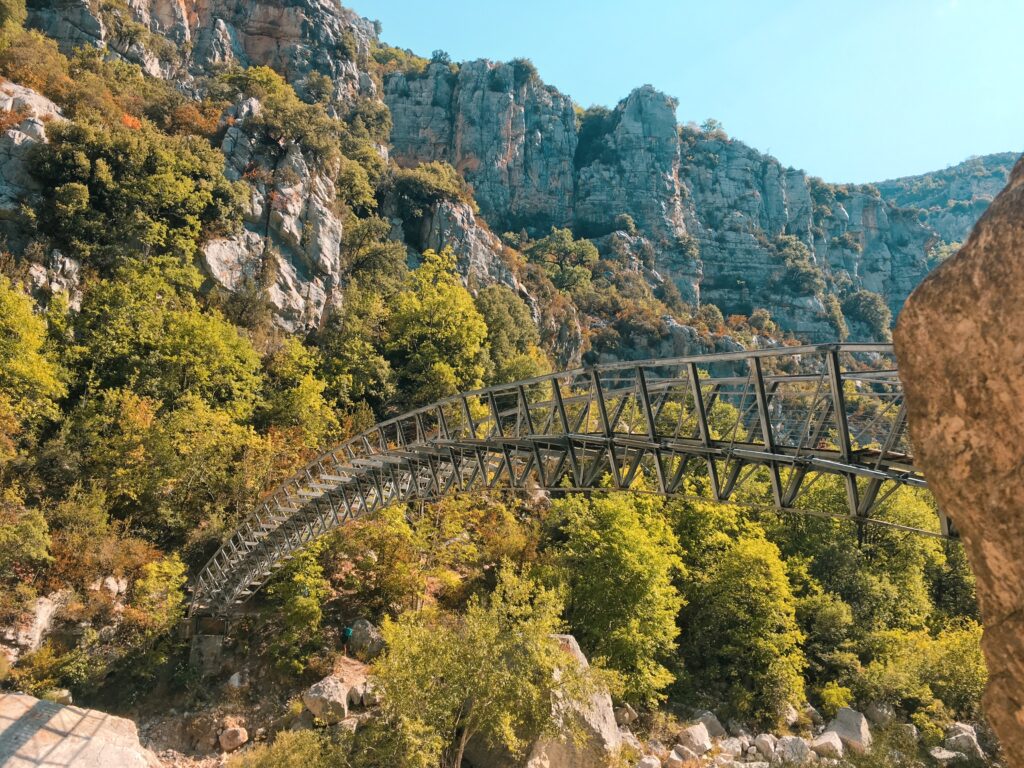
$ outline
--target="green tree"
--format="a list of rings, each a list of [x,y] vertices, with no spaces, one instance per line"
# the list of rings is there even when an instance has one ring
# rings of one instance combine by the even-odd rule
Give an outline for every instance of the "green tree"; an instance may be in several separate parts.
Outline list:
[[[294,556],[288,565],[268,588],[267,595],[274,617],[275,626],[271,643],[271,651],[279,668],[297,674],[304,670],[310,657],[318,648],[323,615],[323,604],[330,592],[330,584],[325,578],[319,558],[324,546],[322,540],[309,546]]]
[[[33,304],[30,298],[10,282],[6,276],[0,275],[0,399],[13,415],[21,423],[30,427],[38,426],[42,420],[55,419],[59,413],[57,401],[67,393],[63,373],[50,353],[47,343],[47,328],[45,320],[33,312]]]
[[[525,302],[506,286],[494,284],[481,289],[475,299],[476,306],[484,320],[488,329],[487,340],[491,363],[487,383],[504,383],[533,377],[547,372],[551,368],[539,347],[539,332]]]
[[[566,707],[552,707],[552,696],[578,700],[591,691],[585,669],[562,649],[553,635],[558,629],[562,605],[553,592],[503,566],[495,591],[487,600],[472,599],[464,615],[429,612],[409,613],[396,620],[386,620],[381,628],[388,649],[374,667],[387,714],[406,737],[423,763],[455,768],[461,764],[466,745],[474,737],[519,756],[534,737],[568,724],[559,722]]]
[[[486,344],[487,326],[455,271],[454,255],[447,249],[439,254],[429,250],[423,254],[423,264],[411,274],[411,288],[397,295],[389,323],[389,338],[386,348],[387,357],[397,374],[401,399],[410,405],[421,405],[460,391],[480,387],[486,370],[487,352]]]
[[[537,241],[524,251],[530,261],[541,265],[556,287],[561,290],[573,293],[589,288],[591,280],[591,270],[598,264],[600,257],[597,249],[589,239],[575,239],[569,229],[559,229],[553,227],[549,235]]]
[[[336,436],[340,428],[336,414],[323,397],[327,384],[315,375],[319,364],[319,353],[305,347],[295,337],[289,337],[269,356],[264,365],[266,386],[263,401],[260,407],[261,418],[265,423],[280,427],[297,429],[305,445],[311,448],[322,447],[329,438]]]
[[[60,246],[109,273],[125,252],[143,255],[169,255],[188,260],[194,257],[202,237],[231,229],[240,222],[241,190],[223,176],[223,155],[199,137],[163,135],[145,122],[138,126],[100,126],[87,123],[69,122],[49,127],[50,143],[39,146],[30,168],[46,191],[39,217],[40,228]]]
[[[770,724],[777,724],[788,704],[799,705],[804,699],[803,673],[805,660],[800,648],[803,638],[796,621],[794,597],[777,546],[761,538],[742,538],[734,543],[711,568],[705,581],[696,588],[684,613],[682,652],[690,678],[690,687],[722,702],[731,714]]]
[[[660,502],[623,493],[590,500],[576,495],[555,503],[553,514],[564,516],[566,541],[560,548],[568,590],[566,616],[571,629],[585,651],[600,664],[621,673],[624,679],[624,697],[633,703],[653,705],[662,697],[659,693],[676,678],[665,665],[675,652],[678,629],[676,621],[683,602],[673,580],[682,567],[678,554],[678,543],[665,518]]]
[[[78,323],[86,378],[96,386],[108,388],[128,386],[138,394],[150,397],[171,408],[185,396],[193,393],[215,407],[223,407],[242,420],[250,416],[257,400],[260,386],[259,359],[250,342],[218,313],[200,311],[191,292],[197,288],[201,279],[193,267],[182,266],[169,258],[144,261],[129,260],[120,266],[113,277],[94,286],[84,302]]]

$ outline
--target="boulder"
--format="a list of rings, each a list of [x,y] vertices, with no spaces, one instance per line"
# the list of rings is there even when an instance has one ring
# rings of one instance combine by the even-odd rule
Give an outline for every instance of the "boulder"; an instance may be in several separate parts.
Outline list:
[[[803,765],[816,760],[816,754],[812,752],[806,741],[802,738],[797,736],[784,736],[777,741],[773,760],[773,764],[792,765]]]
[[[842,758],[844,753],[843,744],[838,734],[832,731],[826,731],[810,742],[810,747],[819,757]]]
[[[616,723],[621,726],[627,726],[636,720],[638,716],[636,712],[628,703],[615,709],[614,712]]]
[[[326,723],[331,724],[339,722],[348,716],[349,694],[353,687],[351,683],[333,675],[323,679],[306,690],[302,695],[303,704],[315,717]]]
[[[763,733],[756,736],[753,741],[753,745],[762,756],[767,760],[771,761],[774,757],[777,740],[773,734]]]
[[[835,718],[829,724],[826,730],[837,733],[845,748],[860,754],[865,752],[871,747],[872,737],[867,719],[863,714],[847,707],[839,708]]]
[[[683,747],[678,746],[670,752],[664,763],[665,768],[681,768],[688,764],[699,760],[698,756],[691,751]]]
[[[1024,351],[1024,175],[1024,164],[1018,161],[1004,190],[996,197],[961,250],[932,272],[914,291],[901,312],[894,335],[900,378],[903,383],[915,465],[924,471],[944,518],[959,534],[976,580],[977,596],[984,629],[982,644],[989,672],[984,702],[987,720],[999,739],[1006,765],[1024,765],[1024,593],[1024,474],[1020,469],[1019,447],[1024,439],[1024,377],[1020,372]]]
[[[806,704],[803,709],[803,715],[812,725],[817,726],[823,725],[824,720],[820,712],[816,708],[809,704]]]
[[[911,723],[902,723],[897,726],[898,732],[902,734],[906,739],[915,744],[920,738],[919,729]]]
[[[944,744],[948,750],[962,753],[975,760],[985,760],[985,754],[978,742],[975,730],[972,726],[964,723],[954,723],[947,732]]]
[[[715,714],[709,711],[705,711],[698,714],[696,719],[706,727],[709,736],[713,739],[718,739],[727,736],[726,729],[724,728]]]
[[[952,765],[956,763],[967,759],[963,753],[955,752],[939,746],[936,746],[929,750],[929,754],[938,766],[944,768]]]
[[[873,702],[867,706],[864,713],[871,724],[882,727],[886,726],[894,720],[895,714],[893,707],[887,703],[883,702]]]
[[[631,749],[638,753],[642,753],[644,750],[643,746],[639,740],[631,731],[624,727],[620,727],[620,733],[622,745]]]
[[[699,722],[682,730],[677,738],[677,743],[689,749],[699,756],[703,755],[712,748],[712,742],[707,728],[703,722]]]
[[[349,642],[349,650],[358,658],[365,661],[369,661],[380,655],[384,648],[384,642],[380,630],[366,619],[359,619],[354,622],[352,626],[353,633]]]
[[[222,749],[226,752],[231,752],[236,750],[248,741],[248,731],[243,727],[236,726],[224,729],[219,736],[219,743]]]
[[[743,755],[747,747],[741,739],[734,737],[729,737],[720,741],[718,746],[721,753],[739,757]]]
[[[361,705],[365,707],[372,707],[378,705],[380,700],[377,690],[372,680],[369,680],[363,685]]]
[[[636,765],[636,768],[661,768],[662,766],[661,760],[657,756],[649,755],[640,759]]]

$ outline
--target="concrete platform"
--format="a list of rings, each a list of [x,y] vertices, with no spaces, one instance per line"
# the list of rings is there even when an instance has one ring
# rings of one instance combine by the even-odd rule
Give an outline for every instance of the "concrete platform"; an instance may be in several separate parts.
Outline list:
[[[161,764],[154,754],[140,745],[136,726],[133,721],[97,711],[56,704],[22,694],[1,694],[0,699],[0,768],[158,768]]]

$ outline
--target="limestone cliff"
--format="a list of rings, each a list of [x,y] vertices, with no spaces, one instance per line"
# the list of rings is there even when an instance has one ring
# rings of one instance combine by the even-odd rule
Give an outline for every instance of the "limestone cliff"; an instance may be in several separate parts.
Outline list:
[[[611,110],[591,109],[577,117],[567,96],[541,83],[528,63],[474,61],[455,67],[436,62],[416,76],[397,74],[385,79],[384,98],[393,116],[392,155],[402,164],[444,159],[461,171],[472,185],[484,217],[497,228],[543,233],[549,226],[569,226],[587,236],[599,236],[616,229],[616,217],[626,213],[655,245],[653,269],[673,279],[685,300],[714,302],[727,313],[748,313],[761,306],[770,308],[786,329],[810,338],[833,338],[837,332],[836,319],[824,296],[852,288],[880,292],[894,313],[928,269],[926,250],[937,237],[911,212],[907,214],[881,198],[875,188],[826,185],[714,130],[704,131],[678,126],[675,100],[647,86],[637,89]],[[778,239],[792,235],[807,247],[810,267],[820,273],[824,287],[787,285],[787,266]]]
[[[972,158],[940,171],[884,181],[876,185],[884,199],[898,206],[915,209],[920,219],[946,242],[963,242],[979,217],[1007,183],[1012,169],[1019,155],[1013,151]]]

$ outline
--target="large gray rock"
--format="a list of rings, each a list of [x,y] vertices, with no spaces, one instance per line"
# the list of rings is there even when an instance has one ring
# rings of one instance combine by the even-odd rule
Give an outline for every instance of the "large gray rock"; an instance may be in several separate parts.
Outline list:
[[[826,731],[835,732],[841,740],[845,748],[858,754],[863,753],[870,749],[872,742],[872,736],[867,719],[863,714],[847,707],[838,709],[836,716],[827,726]]]
[[[707,728],[703,722],[699,722],[683,729],[677,736],[677,743],[697,754],[699,756],[704,754],[712,748],[712,742]]]
[[[1009,183],[981,219],[962,250],[928,277],[915,291],[900,316],[895,337],[900,376],[904,386],[916,464],[924,470],[941,511],[954,521],[976,578],[978,601],[985,629],[981,645],[990,671],[984,700],[987,719],[1000,741],[1007,765],[1024,765],[1024,729],[1020,726],[1024,705],[1024,503],[1024,488],[1018,447],[1024,439],[1024,368],[1024,267],[1024,165],[1018,162]]]
[[[478,740],[470,740],[465,755],[472,765],[493,768],[586,768],[605,764],[617,758],[622,745],[622,736],[616,724],[610,695],[604,692],[596,692],[589,700],[580,704],[556,698],[552,706],[559,718],[573,723],[581,738],[577,742],[567,734],[543,736],[527,747],[525,760],[515,761],[506,751],[489,747]],[[589,665],[576,640],[570,635],[555,635],[561,646],[576,663],[585,666]]]
[[[773,734],[763,733],[756,736],[753,740],[753,745],[764,758],[769,761],[774,757],[777,740]]]
[[[697,720],[705,725],[709,736],[713,739],[719,739],[727,736],[726,730],[722,725],[717,717],[713,712],[705,711],[697,715]]]
[[[942,768],[966,761],[967,757],[962,753],[949,750],[940,746],[936,746],[929,750],[929,754],[936,764]]]
[[[809,746],[819,757],[842,758],[844,753],[843,743],[837,733],[830,731],[826,731],[811,741]]]
[[[962,753],[977,760],[985,760],[985,754],[978,742],[976,731],[971,724],[956,722],[947,730],[944,745],[949,750]]]
[[[338,723],[347,717],[349,706],[361,706],[367,680],[366,670],[356,662],[351,662],[348,666],[338,672],[323,679],[306,690],[302,695],[303,704],[315,717],[328,724]]]
[[[0,694],[0,764],[7,768],[37,768],[41,766],[73,766],[77,768],[159,768],[161,764],[154,754],[140,744],[135,722],[101,712],[44,701],[22,694]]]
[[[778,740],[772,763],[787,766],[793,766],[804,765],[815,761],[817,757],[803,738],[796,736],[784,736]]]
[[[243,727],[238,726],[234,726],[225,729],[221,732],[218,739],[222,750],[226,752],[231,752],[236,750],[246,743],[249,739],[247,730]]]
[[[38,650],[46,637],[53,630],[58,612],[68,601],[71,596],[71,591],[63,590],[49,595],[36,598],[29,613],[12,626],[0,627],[0,652],[12,665],[21,655]]]
[[[366,619],[358,619],[352,625],[353,632],[349,642],[349,651],[362,660],[369,661],[377,657],[384,650],[384,642],[383,637],[379,629]]]

